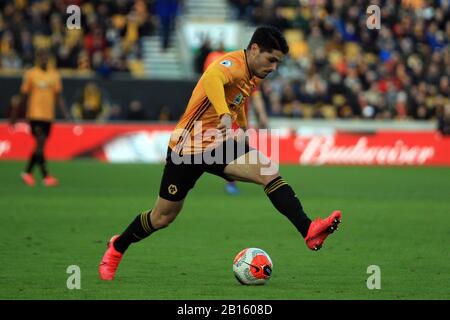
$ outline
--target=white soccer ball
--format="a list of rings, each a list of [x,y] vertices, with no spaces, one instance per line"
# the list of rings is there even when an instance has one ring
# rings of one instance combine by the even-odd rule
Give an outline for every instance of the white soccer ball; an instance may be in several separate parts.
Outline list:
[[[241,284],[250,285],[262,285],[266,283],[270,278],[272,274],[273,266],[272,261],[268,254],[264,250],[257,248],[246,248],[237,254],[233,262],[233,271],[236,278]]]

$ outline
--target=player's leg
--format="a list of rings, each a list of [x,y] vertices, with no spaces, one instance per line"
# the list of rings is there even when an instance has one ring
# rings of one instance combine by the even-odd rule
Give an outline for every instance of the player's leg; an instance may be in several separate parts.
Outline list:
[[[182,208],[184,200],[175,201],[171,201],[158,197],[154,209],[143,212],[136,217],[124,231],[122,234],[113,236],[109,242],[107,250],[103,256],[99,266],[99,275],[101,280],[113,280],[115,276],[116,272],[125,252],[131,244],[138,242],[148,237],[156,231],[166,227],[174,220]]]
[[[52,122],[46,122],[44,125],[44,129],[45,139],[43,143],[42,150],[42,161],[40,166],[41,168],[41,173],[44,178],[43,182],[45,187],[50,187],[58,185],[59,183],[58,179],[51,175],[47,167],[47,159],[45,155],[45,146],[48,140],[52,126]]]
[[[49,174],[47,167],[46,160],[44,152],[46,143],[48,139],[50,133],[51,123],[42,121],[31,121],[30,124],[32,133],[35,140],[35,148],[27,165],[25,172],[23,176],[25,183],[25,175],[32,176],[32,171],[35,165],[38,165],[42,176],[44,185],[47,186],[54,186],[58,184],[58,180]]]
[[[39,165],[42,177],[43,177],[43,184],[49,187],[58,185],[59,181],[53,176],[49,172],[47,166],[47,162],[45,154],[45,147],[47,142],[50,135],[51,128],[52,124],[49,122],[44,122],[42,125],[42,134],[40,137],[41,140],[39,146],[40,146],[39,151],[38,165]]]
[[[25,173],[32,174],[33,170],[35,166],[38,162],[38,148],[40,141],[40,139],[35,135],[33,135],[35,143],[35,148],[29,159],[25,169]]]
[[[269,159],[259,151],[255,150],[251,150],[229,164],[224,168],[224,173],[234,179],[251,182],[264,186],[264,191],[276,209],[288,218],[305,238],[311,221],[305,213],[299,200],[288,183],[281,178],[279,172],[275,169],[264,175],[264,168],[268,168],[270,164]],[[263,165],[264,162],[268,165]]]
[[[153,209],[144,212],[138,215],[135,219],[119,237],[114,242],[114,247],[119,253],[124,253],[132,243],[138,242],[146,238],[156,231],[169,226],[170,223],[174,221],[183,206],[184,200],[174,201],[167,200],[160,197],[158,197],[154,206]]]
[[[277,169],[272,166],[269,159],[263,154],[256,150],[250,150],[249,152],[236,159],[225,167],[224,173],[231,178],[238,180],[256,183],[262,185],[266,194],[276,209],[288,218],[305,239],[309,249],[318,250],[327,236],[336,229],[341,217],[340,212],[333,212],[331,216],[323,220],[319,218],[312,222],[306,214],[298,197],[290,186],[280,175]]]
[[[45,146],[47,139],[48,136],[43,124],[41,122],[35,129],[36,149],[35,147],[34,155],[36,163],[38,166],[40,170],[42,177],[44,178],[48,175],[48,171],[46,166],[46,162],[44,152]]]
[[[121,235],[117,235],[113,237],[108,244],[108,248],[103,257],[99,267],[99,275],[102,280],[113,280],[119,264],[125,252],[132,243],[138,242],[148,237],[155,232],[170,225],[180,212],[185,198],[203,172],[201,167],[193,165],[185,164],[174,165],[169,156],[168,157],[161,181],[159,195],[153,209],[144,212],[138,215],[124,231]]]
[[[37,128],[38,124],[34,121],[30,121],[29,125],[30,125],[31,132],[34,139],[35,144],[35,148],[30,156],[25,168],[25,170],[21,175],[22,179],[24,183],[30,186],[34,186],[35,184],[35,180],[32,173],[34,168],[38,161],[37,151],[39,143]]]

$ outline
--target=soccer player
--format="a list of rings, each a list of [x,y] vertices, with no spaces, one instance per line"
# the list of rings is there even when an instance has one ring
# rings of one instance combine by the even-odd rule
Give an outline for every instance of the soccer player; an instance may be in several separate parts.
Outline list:
[[[267,129],[268,123],[268,117],[265,108],[263,99],[261,93],[258,88],[255,88],[248,99],[246,99],[244,103],[243,111],[246,118],[249,113],[250,105],[252,105],[257,121],[256,128],[261,129]],[[227,181],[225,187],[227,194],[232,195],[239,195],[240,193],[239,189],[236,183],[233,179],[232,181]],[[235,122],[232,128],[235,129],[240,128]]]
[[[159,191],[159,195],[153,208],[138,215],[122,233],[111,238],[99,266],[99,275],[101,280],[113,280],[120,262],[129,246],[148,237],[153,233],[170,225],[182,209],[186,195],[203,173],[207,172],[224,178],[255,183],[263,187],[266,195],[277,210],[288,218],[305,240],[307,247],[313,250],[319,250],[330,233],[336,230],[341,220],[341,211],[335,211],[326,219],[316,218],[313,222],[309,219],[294,191],[275,169],[271,173],[263,170],[270,161],[264,154],[248,146],[247,141],[240,136],[232,137],[230,133],[233,122],[237,122],[241,129],[247,129],[247,123],[243,109],[244,100],[260,82],[270,73],[275,70],[289,49],[284,37],[278,29],[270,26],[256,28],[247,49],[231,52],[212,64],[199,80],[193,92],[185,112],[179,121],[170,139],[166,161]]]
[[[62,85],[59,73],[54,69],[49,67],[49,53],[44,49],[39,49],[36,54],[36,66],[25,72],[21,88],[21,101],[27,100],[27,106],[26,117],[30,125],[31,131],[35,141],[35,148],[26,166],[25,171],[21,175],[23,181],[27,186],[35,186],[35,180],[32,171],[37,164],[43,178],[42,182],[44,186],[54,186],[58,185],[58,180],[49,173],[46,163],[44,149],[51,130],[51,125],[55,118],[55,103],[57,102],[64,116],[69,120],[70,117],[61,94],[62,90]],[[13,127],[17,119],[17,110],[13,109],[11,113],[10,122]]]
[[[258,128],[262,129],[267,128],[268,121],[267,114],[265,110],[264,103],[260,91],[256,86],[252,92],[249,98],[245,100],[244,104],[244,108],[245,116],[249,114],[250,100],[254,109],[258,122]],[[210,65],[215,61],[225,55],[227,52],[225,51],[223,42],[221,42],[217,50],[209,53],[205,60],[203,67],[203,72],[205,72]],[[236,181],[232,180],[226,182],[225,187],[225,191],[230,195],[239,195],[240,193],[239,189],[236,184]],[[240,127],[236,123],[233,125],[233,129],[236,129]]]

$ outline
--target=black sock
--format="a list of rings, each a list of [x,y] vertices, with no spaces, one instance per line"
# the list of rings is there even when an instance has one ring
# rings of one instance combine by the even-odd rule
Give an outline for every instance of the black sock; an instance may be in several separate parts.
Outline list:
[[[42,177],[44,178],[48,175],[48,171],[46,166],[46,162],[44,157],[41,153],[41,155],[38,155],[37,160],[38,166],[39,166]]]
[[[305,238],[307,234],[311,221],[306,214],[303,209],[300,201],[292,189],[281,177],[278,177],[273,180],[266,186],[264,190],[267,195],[276,209],[281,213],[286,216],[302,235]]]
[[[29,160],[28,164],[27,164],[25,172],[28,173],[32,173],[33,168],[34,166],[37,162],[37,158],[36,153],[33,153],[30,159]]]
[[[152,226],[150,218],[151,209],[150,211],[139,214],[135,219],[119,237],[115,240],[113,244],[115,249],[123,254],[131,244],[139,241],[147,237],[151,234],[157,230]]]

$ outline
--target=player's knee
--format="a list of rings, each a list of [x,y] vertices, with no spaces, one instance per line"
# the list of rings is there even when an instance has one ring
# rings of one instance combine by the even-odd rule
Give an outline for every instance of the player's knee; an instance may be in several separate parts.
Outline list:
[[[176,216],[164,215],[162,215],[153,221],[153,224],[156,229],[160,229],[168,227],[171,223],[172,222],[175,220]]]
[[[34,153],[34,156],[37,162],[42,162],[44,158],[44,154],[43,149],[39,148],[37,148]]]
[[[260,175],[260,184],[264,186],[265,186],[275,179],[281,175],[277,172],[274,173],[269,175]]]
[[[180,210],[178,208],[174,208],[172,209],[168,209],[163,212],[158,212],[152,213],[152,223],[154,228],[157,229],[168,227],[175,219]]]

